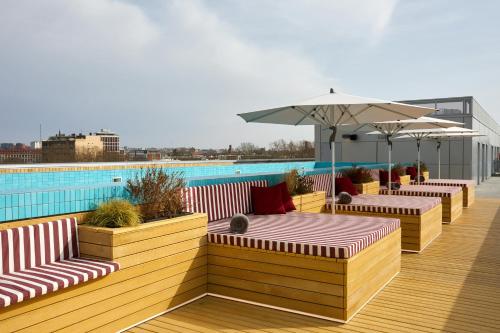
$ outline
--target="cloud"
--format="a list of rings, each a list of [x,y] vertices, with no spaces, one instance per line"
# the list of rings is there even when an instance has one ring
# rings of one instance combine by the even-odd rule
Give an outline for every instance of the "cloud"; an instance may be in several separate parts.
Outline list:
[[[104,127],[119,131],[125,144],[136,146],[165,146],[192,145],[200,147],[236,145],[245,140],[262,145],[282,137],[293,139],[312,138],[313,129],[282,126],[246,124],[234,114],[298,100],[327,91],[330,86],[339,86],[331,75],[325,74],[310,58],[287,48],[259,43],[247,37],[225,16],[205,2],[180,0],[159,3],[153,8],[140,7],[140,3],[105,0],[50,0],[42,2],[14,0],[2,3],[0,14],[0,68],[4,74],[0,78],[0,109],[2,121],[0,141],[27,140],[37,137],[38,124],[42,123],[46,135],[61,131],[87,131]],[[385,1],[385,14],[380,14],[368,25],[374,35],[380,35],[387,24],[392,1]],[[310,3],[309,16],[317,14],[326,26],[333,18],[322,9],[330,2],[316,0]],[[339,20],[346,23],[350,21],[361,22],[367,16],[356,13]],[[345,1],[341,1],[337,8],[352,7]],[[297,13],[285,13],[291,23]],[[276,11],[280,3],[268,2]],[[308,9],[305,2],[293,2]],[[290,7],[284,2],[280,2],[284,9]]]

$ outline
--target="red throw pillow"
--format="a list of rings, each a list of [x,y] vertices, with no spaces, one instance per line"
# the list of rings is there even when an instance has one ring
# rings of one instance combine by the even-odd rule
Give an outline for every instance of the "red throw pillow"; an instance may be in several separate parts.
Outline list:
[[[411,180],[415,180],[417,176],[417,168],[415,167],[407,167],[406,170],[406,175],[410,175]]]
[[[281,187],[255,187],[251,186],[251,198],[254,214],[258,215],[277,214],[286,214],[282,199]]]
[[[356,195],[360,194],[357,191],[350,178],[346,177],[336,177],[335,180],[335,195],[337,195],[341,192],[346,192],[350,194],[351,195]]]
[[[381,185],[387,185],[388,181],[388,171],[384,170],[380,170],[379,175],[379,180]],[[399,175],[395,172],[391,172],[391,182],[394,183],[399,183],[400,185],[401,181]]]
[[[274,187],[279,187],[281,191],[282,198],[282,202],[286,212],[296,210],[296,208],[293,202],[293,200],[290,194],[289,195],[288,187],[286,183],[287,182],[282,182],[278,184],[273,186]]]

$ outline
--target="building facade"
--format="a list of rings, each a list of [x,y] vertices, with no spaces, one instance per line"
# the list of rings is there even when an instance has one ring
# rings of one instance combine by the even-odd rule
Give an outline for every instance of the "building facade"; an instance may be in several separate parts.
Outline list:
[[[11,149],[0,149],[0,164],[26,164],[41,163],[42,159],[41,149],[32,149],[28,148],[20,149],[13,148]]]
[[[120,140],[119,135],[113,132],[106,129],[101,129],[101,130],[92,134],[92,133],[89,135],[94,135],[99,137],[103,143],[103,148],[104,152],[117,153],[121,152],[120,151]]]
[[[475,130],[485,136],[469,138],[457,138],[443,139],[441,143],[441,178],[470,179],[480,183],[491,176],[498,169],[500,154],[500,126],[472,96],[459,97],[413,100],[400,101],[404,103],[431,107],[439,110],[429,116],[465,123],[464,127]],[[384,136],[366,135],[374,129],[366,126],[340,126],[337,134],[336,153],[336,161],[356,162],[371,161],[383,163],[388,161],[388,148]],[[398,163],[416,162],[416,143],[414,139],[394,139],[393,144],[392,162]],[[315,126],[315,155],[317,161],[331,161],[331,152],[328,141],[331,131],[321,126]],[[437,142],[432,140],[423,140],[421,147],[421,159],[428,166],[431,178],[437,178]]]
[[[66,135],[60,133],[51,137],[47,140],[42,141],[42,161],[47,163],[60,162],[92,161],[99,159],[103,152],[103,143],[99,136],[91,135],[76,134]]]

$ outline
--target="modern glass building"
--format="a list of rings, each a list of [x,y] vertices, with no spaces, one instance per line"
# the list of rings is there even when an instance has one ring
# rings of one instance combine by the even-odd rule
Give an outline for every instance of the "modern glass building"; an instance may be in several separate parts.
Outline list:
[[[441,145],[441,178],[473,179],[479,184],[495,172],[499,172],[494,168],[499,166],[500,152],[500,126],[472,96],[458,97],[412,100],[400,101],[404,103],[431,107],[439,110],[429,116],[465,123],[464,127],[478,131],[485,136],[470,138],[457,138],[443,139]],[[336,156],[337,161],[347,161],[358,162],[367,161],[386,162],[388,158],[387,145],[384,137],[365,134],[373,129],[368,126],[358,127],[340,127],[337,137]],[[412,139],[393,140],[393,153],[392,158],[394,163],[416,162],[416,142]],[[330,160],[331,153],[328,141],[331,131],[316,125],[315,132],[316,161],[326,161]],[[421,158],[429,167],[431,178],[437,178],[437,142],[430,140],[424,140],[421,146]]]

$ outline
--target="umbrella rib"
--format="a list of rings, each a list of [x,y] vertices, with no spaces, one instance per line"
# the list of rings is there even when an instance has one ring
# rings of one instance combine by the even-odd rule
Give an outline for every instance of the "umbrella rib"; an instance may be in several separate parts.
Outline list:
[[[303,120],[307,118],[311,118],[310,115],[314,112],[316,111],[316,107],[312,107],[314,108],[309,112],[308,112],[304,110],[300,107],[294,107],[298,110],[304,114],[302,118],[297,122],[296,121],[295,126],[299,125]],[[312,118],[316,121],[318,119]]]

